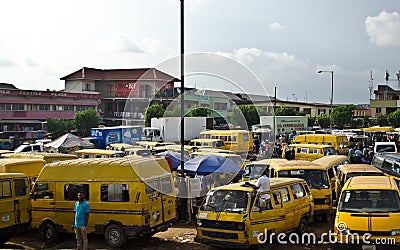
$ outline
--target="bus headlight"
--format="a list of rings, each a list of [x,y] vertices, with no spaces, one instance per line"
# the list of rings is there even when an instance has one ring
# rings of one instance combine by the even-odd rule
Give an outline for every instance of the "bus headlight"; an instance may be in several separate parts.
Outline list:
[[[329,204],[330,203],[330,199],[328,198],[326,199],[325,200],[325,204]]]
[[[153,219],[157,221],[159,219],[160,215],[160,214],[161,213],[157,212],[153,214]]]
[[[197,220],[196,223],[197,226],[200,227],[201,227],[202,224],[201,220]]]
[[[245,226],[245,224],[243,223],[238,223],[238,227],[237,225],[238,230],[243,230]]]
[[[394,229],[396,230],[392,230],[391,233],[392,236],[396,236],[400,235],[400,229]]]

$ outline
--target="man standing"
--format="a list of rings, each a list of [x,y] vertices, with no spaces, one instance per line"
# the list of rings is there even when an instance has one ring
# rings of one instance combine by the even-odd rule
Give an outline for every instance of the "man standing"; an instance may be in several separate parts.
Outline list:
[[[270,207],[270,193],[269,195],[270,189],[270,181],[267,175],[268,175],[268,169],[266,168],[263,172],[262,176],[258,179],[255,186],[258,188],[258,193],[261,193],[259,197],[263,200],[265,201],[265,207],[261,209],[269,209]]]
[[[85,196],[83,192],[79,192],[77,198],[78,196],[78,200],[75,204],[74,210],[75,212],[74,225],[71,226],[74,230],[76,235],[77,245],[77,249],[88,249],[88,247],[87,230],[86,230],[88,222],[90,210],[90,206],[88,202],[85,200]]]

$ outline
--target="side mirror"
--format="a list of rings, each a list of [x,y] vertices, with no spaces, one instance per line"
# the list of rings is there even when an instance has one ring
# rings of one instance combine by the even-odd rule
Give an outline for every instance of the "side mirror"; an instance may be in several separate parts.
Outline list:
[[[37,193],[30,193],[31,200],[32,198],[35,202],[36,201],[37,195]]]

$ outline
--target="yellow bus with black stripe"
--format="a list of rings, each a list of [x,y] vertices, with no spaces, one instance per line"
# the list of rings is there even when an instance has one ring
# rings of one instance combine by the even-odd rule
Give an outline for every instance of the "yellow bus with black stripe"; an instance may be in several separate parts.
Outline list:
[[[128,237],[137,237],[145,235],[151,235],[157,232],[165,230],[172,225],[176,218],[176,198],[174,185],[168,162],[163,157],[125,157],[121,158],[81,159],[66,161],[62,161],[48,164],[44,167],[35,183],[31,196],[32,200],[32,228],[40,229],[47,243],[56,242],[59,234],[63,232],[72,233],[71,224],[73,222],[74,204],[77,200],[77,192],[84,192],[87,200],[91,206],[91,210],[87,227],[87,233],[103,234],[106,242],[110,247],[117,248],[123,247]]]
[[[231,248],[247,248],[258,245],[269,244],[269,235],[273,234],[278,235],[279,233],[296,231],[303,233],[307,231],[308,223],[312,221],[314,211],[314,207],[312,195],[307,183],[303,179],[297,178],[274,178],[270,180],[270,200],[266,202],[261,196],[264,193],[259,193],[255,187],[256,181],[243,182],[231,184],[212,189],[208,193],[205,199],[201,205],[196,216],[197,234],[195,241],[201,243],[218,247]]]

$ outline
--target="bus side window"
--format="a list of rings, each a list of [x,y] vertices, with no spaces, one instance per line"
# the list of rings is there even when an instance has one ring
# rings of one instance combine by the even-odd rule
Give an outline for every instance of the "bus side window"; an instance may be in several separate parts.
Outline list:
[[[27,190],[27,185],[25,184],[25,180],[23,179],[16,179],[14,182],[14,191],[16,196],[26,196],[27,193],[26,188]]]
[[[328,174],[331,179],[335,176],[333,168],[329,168],[331,169],[328,169]]]
[[[85,195],[85,199],[88,200],[90,199],[89,194],[89,184],[65,184],[64,187],[64,200],[71,200],[76,201],[78,192],[83,192]]]
[[[281,195],[282,194],[278,191],[274,191],[276,192],[273,192],[273,197],[275,205],[280,205],[282,200]]]
[[[4,180],[6,181],[1,181],[0,184],[0,199],[7,198],[8,198],[12,197],[11,188],[11,182],[8,180]]]

